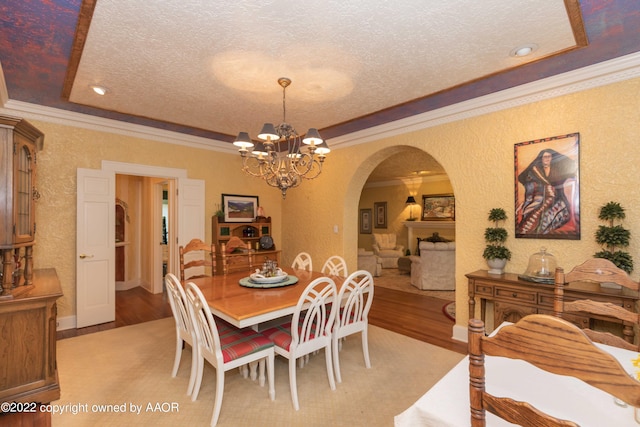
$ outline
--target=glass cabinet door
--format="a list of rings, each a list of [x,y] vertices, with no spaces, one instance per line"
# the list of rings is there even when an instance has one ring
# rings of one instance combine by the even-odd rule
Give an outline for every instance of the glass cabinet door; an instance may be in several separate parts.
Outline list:
[[[34,160],[32,151],[30,146],[19,142],[19,138],[15,138],[18,140],[16,144],[15,181],[14,201],[15,239],[16,243],[32,241],[34,237],[34,214],[33,199],[34,183],[33,164]]]

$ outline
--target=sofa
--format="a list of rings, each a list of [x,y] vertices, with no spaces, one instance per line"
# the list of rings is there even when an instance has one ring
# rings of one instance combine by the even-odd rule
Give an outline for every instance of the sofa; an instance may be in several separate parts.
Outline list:
[[[404,246],[396,244],[396,235],[392,233],[373,233],[373,243],[372,245],[374,254],[380,258],[382,262],[382,268],[398,268],[398,259],[404,256]]]
[[[423,290],[455,290],[455,242],[431,242],[421,241],[419,245],[420,252],[420,256],[411,256],[411,284],[417,288]]]
[[[373,277],[377,277],[381,275],[382,267],[382,260],[371,251],[367,251],[363,248],[358,248],[358,270],[365,270],[371,273]]]

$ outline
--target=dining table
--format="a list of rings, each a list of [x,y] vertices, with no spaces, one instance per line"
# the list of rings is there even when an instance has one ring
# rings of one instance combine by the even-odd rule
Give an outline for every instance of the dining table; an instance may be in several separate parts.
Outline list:
[[[527,401],[540,410],[556,417],[573,421],[584,427],[618,426],[639,427],[640,423],[636,422],[634,408],[616,399],[612,396],[573,377],[556,375],[542,370],[524,361],[501,357],[485,356],[486,380],[486,391],[497,396],[507,396],[519,401]],[[469,359],[467,355],[429,390],[405,411],[394,417],[394,426],[399,427],[468,427],[471,423],[469,396]],[[627,350],[602,344],[596,344],[616,358],[631,376],[637,376],[632,360],[638,357],[637,352]],[[491,427],[514,426],[486,410],[486,426]]]
[[[293,314],[299,299],[306,287],[314,280],[321,277],[329,277],[334,281],[339,291],[345,279],[344,277],[328,275],[318,271],[311,271],[288,268],[282,268],[283,272],[289,276],[287,281],[266,286],[253,285],[249,279],[251,274],[256,272],[250,270],[233,272],[226,275],[217,275],[189,280],[200,288],[214,315],[239,328],[251,327],[257,330],[262,329],[261,325],[267,325],[271,322]]]

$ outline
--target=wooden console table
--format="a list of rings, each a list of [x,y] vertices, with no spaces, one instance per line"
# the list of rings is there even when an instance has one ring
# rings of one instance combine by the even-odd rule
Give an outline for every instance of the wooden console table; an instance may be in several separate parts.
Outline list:
[[[554,284],[542,284],[528,281],[520,280],[516,274],[507,273],[500,275],[489,274],[486,270],[481,270],[465,275],[468,279],[469,307],[469,317],[475,317],[476,298],[480,299],[480,317],[485,322],[486,312],[486,301],[492,301],[494,306],[493,315],[494,327],[505,321],[514,322],[527,315],[536,313],[553,315],[554,291]],[[579,282],[564,286],[564,296],[567,301],[579,299],[590,299],[596,301],[609,302],[637,312],[637,303],[640,298],[638,294],[627,289],[613,289],[601,287],[598,283]],[[563,318],[575,324],[581,328],[593,327],[594,319],[618,325],[622,328],[622,334],[627,341],[634,343],[634,331],[631,324],[603,316],[572,314],[563,314]]]

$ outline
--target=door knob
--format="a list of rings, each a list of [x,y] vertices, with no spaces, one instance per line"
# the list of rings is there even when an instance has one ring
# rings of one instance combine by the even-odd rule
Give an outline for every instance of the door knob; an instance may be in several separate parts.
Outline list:
[[[78,256],[82,259],[89,258],[93,258],[94,256],[95,255],[90,255],[82,254]]]

